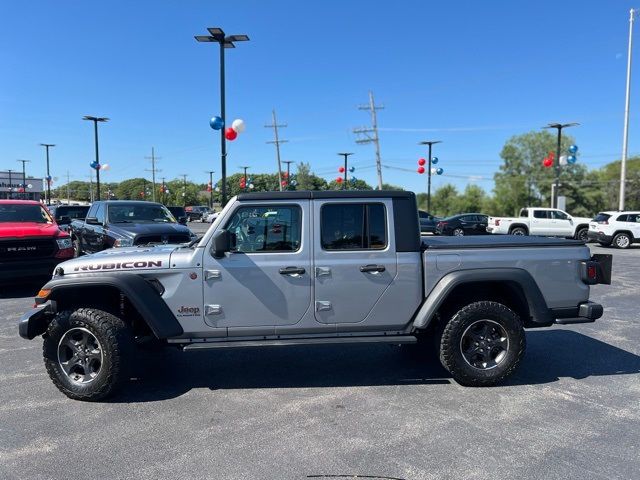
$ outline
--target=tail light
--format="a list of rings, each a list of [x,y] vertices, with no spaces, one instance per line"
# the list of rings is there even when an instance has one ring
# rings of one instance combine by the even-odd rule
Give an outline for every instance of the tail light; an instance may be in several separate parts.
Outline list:
[[[495,226],[499,226],[500,224],[500,219],[496,219],[495,221],[494,219],[495,225]]]
[[[437,227],[438,228],[443,228],[449,223],[445,222],[438,222]]]

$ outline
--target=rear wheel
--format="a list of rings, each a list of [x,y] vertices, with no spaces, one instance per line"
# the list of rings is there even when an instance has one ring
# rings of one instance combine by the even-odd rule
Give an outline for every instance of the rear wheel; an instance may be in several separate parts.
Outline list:
[[[516,369],[525,351],[525,335],[521,320],[517,314],[503,304],[489,301],[479,301],[466,306],[457,312],[444,327],[440,343],[440,359],[442,364],[460,385],[471,386],[492,386],[502,381]]]
[[[524,236],[528,235],[528,233],[526,229],[522,227],[516,227],[511,230],[511,235]]]
[[[614,236],[612,244],[617,248],[624,249],[628,248],[631,244],[631,238],[629,234],[625,233],[619,233]]]
[[[90,308],[80,308],[73,311],[65,311],[58,314],[50,324],[44,337],[43,352],[45,366],[50,377],[56,387],[71,399],[93,401],[102,399],[113,393],[127,377],[127,368],[130,364],[133,351],[133,337],[128,327],[121,319],[107,312]]]

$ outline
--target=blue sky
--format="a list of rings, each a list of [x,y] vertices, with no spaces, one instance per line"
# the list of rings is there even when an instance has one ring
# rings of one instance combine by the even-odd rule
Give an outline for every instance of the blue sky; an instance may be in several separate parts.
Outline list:
[[[414,173],[417,159],[425,154],[417,144],[421,140],[443,140],[435,151],[446,174],[434,181],[435,187],[449,181],[463,188],[470,180],[490,190],[502,145],[510,136],[538,128],[552,121],[579,121],[582,126],[572,129],[585,164],[595,168],[620,157],[621,148],[629,9],[635,4],[622,0],[594,1],[409,1],[390,3],[363,1],[220,1],[176,1],[54,2],[50,1],[4,2],[0,8],[0,65],[0,169],[20,168],[15,159],[29,159],[28,174],[45,175],[44,149],[38,143],[56,143],[52,153],[52,176],[63,179],[69,169],[72,179],[87,179],[93,154],[92,126],[80,119],[86,114],[111,117],[101,128],[101,160],[113,168],[103,176],[107,181],[145,175],[152,145],[161,158],[158,165],[167,180],[188,172],[190,180],[206,182],[205,169],[219,171],[219,137],[208,127],[208,119],[219,111],[218,52],[214,44],[197,44],[192,35],[205,33],[208,26],[222,26],[228,34],[245,33],[252,39],[227,52],[227,118],[244,118],[248,130],[228,145],[230,174],[249,164],[254,172],[276,171],[275,151],[267,128],[273,107],[287,127],[281,131],[283,160],[310,162],[313,170],[332,180],[341,161],[335,152],[352,150],[356,176],[375,184],[374,147],[355,145],[352,128],[369,124],[367,112],[356,109],[372,90],[385,109],[378,112],[383,165],[412,170],[383,169],[384,180],[418,192],[425,190],[426,177]],[[637,136],[639,91],[632,99],[630,152],[640,152]],[[634,68],[634,88],[640,81],[639,72]]]

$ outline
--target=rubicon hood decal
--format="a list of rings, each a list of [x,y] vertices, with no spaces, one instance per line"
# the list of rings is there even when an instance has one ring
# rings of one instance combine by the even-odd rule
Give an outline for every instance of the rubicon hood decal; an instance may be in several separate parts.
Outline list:
[[[170,267],[170,259],[171,253],[177,248],[174,246],[165,246],[163,247],[141,248],[140,247],[108,249],[98,253],[77,258],[59,264],[67,274],[104,271],[114,271],[149,270],[166,269]]]
[[[137,261],[98,263],[79,266],[74,267],[73,272],[83,271],[111,270],[128,269],[139,269],[162,268],[162,260],[156,261]]]

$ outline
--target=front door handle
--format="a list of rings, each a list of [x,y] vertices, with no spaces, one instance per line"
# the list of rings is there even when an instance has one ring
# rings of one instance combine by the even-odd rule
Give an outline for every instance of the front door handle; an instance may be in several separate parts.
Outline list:
[[[305,273],[306,272],[305,268],[301,267],[290,266],[288,267],[284,267],[279,269],[279,273],[283,275],[301,275]]]
[[[368,265],[363,265],[359,267],[360,271],[364,273],[380,273],[385,271],[385,267],[381,265],[370,264]]]

